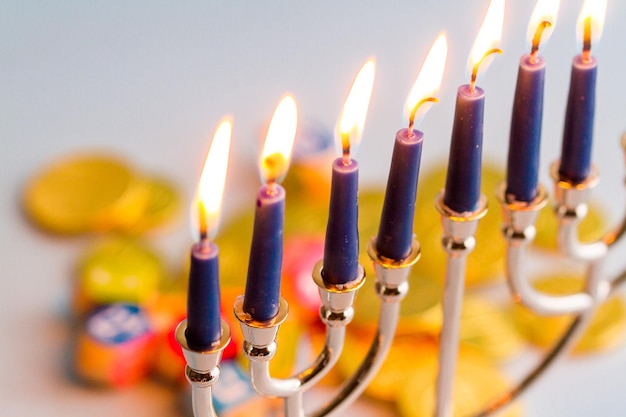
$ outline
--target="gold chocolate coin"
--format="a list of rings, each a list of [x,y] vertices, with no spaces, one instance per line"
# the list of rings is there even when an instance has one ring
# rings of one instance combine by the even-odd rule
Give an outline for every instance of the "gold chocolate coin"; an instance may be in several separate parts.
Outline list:
[[[554,211],[553,204],[545,206],[539,213],[535,225],[537,232],[533,244],[542,249],[557,250],[558,219]],[[578,229],[578,238],[583,242],[590,242],[600,238],[606,227],[605,217],[598,205],[592,203],[588,205],[588,211],[587,215],[580,223]]]
[[[24,209],[33,222],[47,231],[64,234],[74,234],[92,231],[102,231],[123,228],[136,222],[143,212],[146,204],[147,192],[142,181],[138,180],[128,166],[118,158],[99,154],[81,154],[62,159],[43,169],[26,186],[23,198]]]
[[[495,196],[495,189],[504,177],[503,171],[493,165],[485,164],[482,171],[482,190],[488,200],[488,204],[491,209],[486,216],[479,221],[476,236],[476,249],[467,257],[466,283],[468,287],[492,282],[500,277],[503,270],[503,262],[506,246],[501,235],[501,229],[502,219]],[[412,276],[417,277],[427,276],[442,282],[445,276],[446,255],[441,245],[442,233],[441,218],[434,206],[436,197],[445,185],[446,167],[442,165],[434,170],[424,173],[420,178],[418,190],[414,226],[414,230],[422,248],[422,256],[419,262],[412,268]]]
[[[505,307],[501,307],[486,299],[476,296],[465,296],[463,303],[460,330],[460,342],[468,345],[496,360],[505,360],[520,352],[524,345],[523,339],[515,327],[511,311]]]
[[[143,212],[136,224],[130,227],[131,231],[137,233],[141,233],[147,230],[164,225],[174,219],[180,213],[181,199],[178,191],[174,185],[167,180],[160,177],[152,176],[143,179],[147,192],[147,201]]]
[[[79,313],[84,312],[95,305],[123,302],[145,305],[156,300],[160,283],[164,275],[163,265],[157,255],[150,249],[136,240],[128,238],[110,238],[98,243],[85,254],[81,260],[78,267],[79,277],[76,292],[75,303]]]
[[[466,349],[460,349],[453,388],[452,416],[457,417],[472,415],[481,410],[490,401],[504,392],[509,384],[505,377],[494,364],[478,354]],[[429,417],[433,415],[435,407],[436,383],[436,362],[426,368],[417,370],[400,384],[397,402],[398,409],[403,417]],[[521,407],[517,403],[501,414],[506,417],[517,417],[521,415]]]

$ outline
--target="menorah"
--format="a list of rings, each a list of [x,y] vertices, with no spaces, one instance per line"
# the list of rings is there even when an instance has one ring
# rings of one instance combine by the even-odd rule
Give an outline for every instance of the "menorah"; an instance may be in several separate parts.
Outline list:
[[[244,337],[243,350],[250,363],[250,377],[254,388],[260,395],[283,398],[286,417],[341,415],[361,394],[381,367],[392,344],[399,316],[400,303],[409,290],[408,276],[411,267],[420,257],[419,243],[413,239],[411,254],[402,262],[393,262],[378,255],[374,237],[368,247],[368,254],[376,267],[375,290],[381,302],[377,330],[367,354],[354,374],[340,386],[330,402],[305,415],[303,393],[315,386],[332,368],[341,354],[347,326],[352,319],[354,298],[365,280],[363,268],[359,268],[359,277],[348,285],[335,285],[324,282],[321,260],[311,272],[321,300],[320,317],[326,328],[325,344],[316,359],[305,369],[289,378],[277,379],[270,376],[269,365],[276,352],[276,336],[288,313],[287,302],[281,298],[278,315],[269,322],[254,322],[242,309],[242,296],[237,299],[234,309]],[[626,229],[626,218],[614,229],[593,243],[580,243],[577,236],[577,226],[587,213],[587,200],[599,177],[595,169],[586,181],[576,184],[559,179],[556,162],[552,167],[554,181],[555,213],[559,221],[557,238],[560,250],[566,257],[583,262],[587,269],[584,292],[564,296],[554,296],[541,293],[534,289],[526,273],[528,247],[535,236],[535,222],[539,210],[548,203],[548,192],[541,186],[538,195],[530,204],[507,201],[504,195],[505,183],[497,190],[504,218],[503,233],[507,246],[506,275],[513,299],[540,315],[575,314],[575,319],[553,346],[545,352],[543,359],[509,390],[491,401],[475,417],[488,416],[515,400],[573,346],[586,328],[597,306],[613,294],[626,280],[626,271],[613,278],[608,276],[604,268],[606,258],[612,246],[622,238]],[[486,199],[481,197],[481,207],[473,213],[457,213],[446,207],[440,194],[435,203],[442,219],[443,229],[442,244],[447,254],[446,284],[443,301],[444,320],[441,332],[437,390],[436,417],[451,416],[452,388],[458,342],[460,310],[464,288],[465,260],[476,244],[474,235],[478,222],[487,212]],[[218,346],[208,351],[196,351],[189,348],[185,335],[186,325],[184,320],[177,329],[177,337],[187,361],[186,376],[192,387],[193,408],[195,417],[214,416],[211,387],[218,382],[221,353],[230,340],[230,328],[222,321],[222,337]],[[622,147],[626,158],[626,134],[622,139]]]
[[[342,352],[347,328],[354,315],[353,301],[365,281],[364,267],[359,264],[356,198],[358,165],[351,158],[351,135],[361,132],[364,118],[353,120],[354,114],[366,113],[374,75],[374,62],[364,64],[346,101],[339,128],[342,154],[333,164],[329,218],[323,259],[313,268],[312,275],[321,299],[320,318],[325,326],[326,340],[317,357],[303,370],[287,378],[273,378],[269,366],[276,353],[279,328],[288,315],[287,302],[279,294],[282,239],[282,214],[285,192],[279,184],[288,164],[288,154],[273,148],[276,125],[285,124],[288,138],[295,135],[296,104],[290,96],[282,100],[270,125],[260,166],[265,183],[257,195],[257,206],[246,293],[235,301],[234,312],[243,333],[243,352],[248,360],[251,384],[260,395],[283,399],[285,417],[316,417],[341,415],[363,392],[382,366],[392,345],[399,318],[401,300],[408,294],[410,269],[420,259],[420,246],[411,231],[423,133],[413,130],[420,106],[437,100],[433,95],[438,86],[424,85],[421,73],[407,103],[410,126],[397,132],[379,231],[366,249],[375,269],[375,289],[380,305],[376,332],[368,351],[354,373],[341,384],[328,402],[314,409],[305,406],[304,393],[314,387],[333,368]],[[553,24],[540,13],[532,39],[532,52],[521,59],[513,111],[507,178],[497,191],[504,218],[503,233],[506,246],[506,276],[513,300],[542,316],[573,314],[575,319],[541,361],[512,388],[489,403],[476,416],[488,416],[516,399],[569,350],[586,329],[597,306],[611,296],[626,279],[626,272],[615,278],[608,276],[605,266],[608,253],[626,230],[626,218],[619,227],[593,243],[580,243],[577,226],[587,213],[587,200],[599,177],[590,160],[596,63],[590,53],[597,16],[584,10],[582,21],[583,51],[574,58],[561,159],[552,165],[558,246],[564,257],[586,265],[585,289],[572,295],[556,296],[535,290],[526,272],[528,249],[535,236],[537,213],[548,203],[548,193],[537,181],[545,61],[537,54],[543,32]],[[443,225],[442,245],[447,257],[442,307],[444,320],[440,331],[435,417],[453,417],[453,385],[459,346],[460,320],[467,258],[475,247],[478,222],[487,214],[487,200],[480,190],[483,108],[485,93],[475,84],[479,67],[491,53],[502,52],[492,44],[476,44],[472,57],[471,80],[458,89],[446,185],[434,202]],[[200,241],[193,247],[188,317],[175,332],[187,360],[186,375],[192,387],[193,410],[196,417],[215,416],[211,389],[219,381],[221,353],[231,339],[228,324],[219,321],[219,284],[217,280],[217,247],[208,240],[216,220],[205,200],[199,198]],[[422,71],[441,75],[447,49],[445,37],[439,37],[429,53]],[[226,158],[213,157],[211,165],[227,158],[231,125],[222,123],[214,140],[226,151]],[[501,20],[504,1],[493,0],[482,28]],[[626,156],[626,134],[621,144]],[[477,39],[485,38],[483,28]]]

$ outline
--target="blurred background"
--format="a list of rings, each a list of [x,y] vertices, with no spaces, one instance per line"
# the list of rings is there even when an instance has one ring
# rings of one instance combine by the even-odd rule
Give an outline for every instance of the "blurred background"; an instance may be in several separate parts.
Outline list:
[[[148,380],[120,389],[96,389],[70,375],[85,322],[77,318],[98,301],[84,303],[76,288],[93,248],[109,229],[122,230],[156,252],[172,288],[184,274],[186,253],[191,243],[187,212],[213,131],[222,116],[231,114],[234,122],[232,160],[226,188],[222,253],[245,265],[248,246],[227,244],[238,233],[249,233],[244,214],[251,212],[258,183],[257,160],[267,124],[280,97],[290,91],[299,105],[299,138],[301,149],[312,142],[328,145],[353,77],[368,57],[376,56],[377,76],[362,142],[357,152],[362,189],[378,193],[386,180],[395,132],[405,126],[401,109],[429,48],[439,32],[447,32],[450,53],[439,100],[419,127],[425,134],[422,173],[434,172],[447,161],[457,86],[466,83],[466,60],[489,2],[440,0],[375,2],[341,1],[292,2],[122,1],[62,1],[6,0],[0,4],[0,138],[2,142],[0,187],[1,297],[0,391],[3,416],[72,416],[85,415],[181,416],[180,389]],[[172,212],[159,227],[127,225],[59,233],[37,226],[36,210],[55,202],[40,199],[28,207],[30,185],[53,164],[66,163],[69,155],[86,152],[112,156],[143,180],[156,174],[169,185]],[[599,166],[602,180],[594,194],[601,229],[617,223],[623,211],[624,157],[619,147],[619,138],[626,129],[623,78],[626,63],[623,23],[626,16],[626,3],[609,0],[604,35],[593,52],[599,62],[593,162]],[[523,398],[524,416],[622,416],[621,392],[626,384],[626,347],[621,343],[606,351],[563,360]],[[503,179],[516,73],[520,56],[530,50],[525,36],[534,1],[511,0],[507,3],[502,42],[503,56],[497,57],[479,83],[486,92],[484,155],[496,180]],[[553,37],[541,50],[547,64],[541,167],[541,182],[551,189],[548,167],[559,155],[571,60],[580,51],[574,29],[583,0],[563,0]],[[526,348],[504,364],[503,371],[514,379],[540,357],[537,348]],[[312,196],[324,186],[331,156],[293,169],[301,174],[314,165],[322,172],[312,186]],[[501,275],[487,284],[486,295],[510,305]],[[608,270],[614,275],[623,270],[623,243],[612,255]],[[554,272],[555,256],[542,253],[538,274]],[[292,201],[306,201],[306,187],[288,187]],[[362,208],[360,221],[377,223],[378,210]],[[312,226],[299,211],[290,228]],[[419,203],[431,209],[435,193],[430,193]],[[555,268],[578,273],[580,267],[566,263]],[[403,415],[392,404],[381,404],[392,415]],[[415,227],[418,237],[427,222],[417,220]],[[443,179],[431,175],[434,187],[442,187]],[[492,203],[490,216],[497,216],[498,206]],[[496,236],[490,245],[503,246]],[[230,305],[224,302],[224,311],[230,316]],[[489,259],[478,259],[477,269]],[[482,192],[492,195],[493,185]]]

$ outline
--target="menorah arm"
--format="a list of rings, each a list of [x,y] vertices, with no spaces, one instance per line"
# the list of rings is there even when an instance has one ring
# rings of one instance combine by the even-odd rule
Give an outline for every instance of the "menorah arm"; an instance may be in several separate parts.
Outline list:
[[[351,377],[342,384],[338,391],[334,394],[329,402],[311,413],[309,417],[326,417],[344,415],[345,411],[363,392],[380,369],[386,358],[392,344],[399,317],[400,303],[382,302],[379,317],[379,322],[376,334],[365,357],[359,367]]]
[[[326,342],[321,352],[308,368],[294,376],[287,378],[273,378],[270,374],[270,360],[250,360],[250,375],[252,384],[256,391],[263,395],[268,396],[288,398],[299,392],[305,391],[316,383],[327,374],[330,369],[335,365],[341,353],[345,338],[346,326],[333,326],[327,324],[326,333]]]
[[[577,314],[587,310],[594,304],[594,300],[588,293],[584,292],[563,296],[548,295],[540,292],[535,289],[528,278],[526,268],[528,247],[534,239],[536,232],[534,225],[540,210],[547,204],[548,198],[545,187],[539,186],[537,196],[532,202],[524,203],[515,201],[507,202],[505,194],[506,184],[502,183],[498,190],[498,198],[501,204],[504,222],[503,229],[503,234],[507,242],[506,269],[507,282],[515,299],[537,313],[543,315]]]
[[[559,249],[570,257],[582,261],[592,261],[605,257],[608,253],[610,248],[626,234],[626,212],[617,227],[606,234],[595,242],[585,243],[580,242],[578,238],[578,224],[586,217],[588,209],[586,203],[589,193],[598,184],[598,173],[594,166],[587,180],[574,184],[560,179],[558,172],[558,161],[551,166],[551,173],[554,183],[556,202],[555,210],[559,220],[559,229],[557,238]],[[626,158],[626,133],[622,138],[621,146]]]
[[[442,245],[447,255],[447,259],[443,300],[443,321],[439,343],[439,359],[436,390],[435,417],[451,417],[453,413],[453,387],[458,353],[460,322],[463,298],[467,256],[473,251],[476,243],[475,234],[479,221],[487,212],[487,201],[485,197],[481,196],[478,209],[470,213],[456,213],[445,205],[442,192],[437,199],[436,207],[441,215],[443,230]]]
[[[563,334],[545,354],[540,362],[527,373],[514,387],[500,395],[491,401],[480,411],[470,417],[488,417],[501,410],[518,398],[528,390],[538,378],[544,374],[546,370],[564,354],[570,350],[580,337],[589,324],[595,311],[594,307],[587,310],[577,315]],[[626,270],[617,277],[609,282],[609,296],[613,296],[618,289],[626,283]],[[591,274],[595,271],[590,270]],[[598,278],[591,278],[594,280]]]

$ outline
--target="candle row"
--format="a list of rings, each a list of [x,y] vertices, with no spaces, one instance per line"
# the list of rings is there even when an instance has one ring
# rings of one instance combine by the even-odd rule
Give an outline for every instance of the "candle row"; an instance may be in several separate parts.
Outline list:
[[[263,184],[257,195],[253,234],[243,308],[251,321],[268,322],[277,316],[279,305],[283,241],[283,225],[286,193],[280,184],[287,172],[297,124],[297,110],[294,98],[286,96],[278,105],[269,128],[260,163]],[[447,56],[447,40],[442,34],[432,46],[406,103],[409,128],[397,131],[375,250],[384,258],[400,262],[410,254],[413,236],[413,220],[422,146],[424,134],[413,128],[434,101],[442,80]],[[326,232],[322,276],[327,285],[344,286],[356,279],[358,272],[358,163],[353,157],[354,147],[361,137],[374,81],[375,63],[369,60],[357,75],[347,99],[340,119],[337,139],[341,154],[333,163],[329,217]],[[198,241],[192,248],[189,284],[187,337],[190,348],[201,351],[211,349],[220,339],[218,248],[211,240],[216,232],[232,129],[230,121],[223,121],[217,130],[207,157],[193,207],[192,219],[197,219]],[[480,195],[483,116],[485,93],[476,83],[479,68],[484,69],[498,45],[504,17],[504,0],[492,0],[470,55],[470,82],[458,88],[452,134],[451,147],[443,200],[448,209],[462,216],[478,209]],[[537,194],[538,155],[543,101],[544,60],[538,55],[540,40],[553,27],[559,0],[539,0],[531,21],[532,52],[521,58],[513,109],[507,178],[507,197],[509,201],[531,202]],[[574,59],[561,162],[559,172],[563,179],[574,183],[584,181],[589,173],[594,84],[597,65],[590,53],[592,39],[597,39],[606,0],[587,0],[582,15],[584,52]]]

